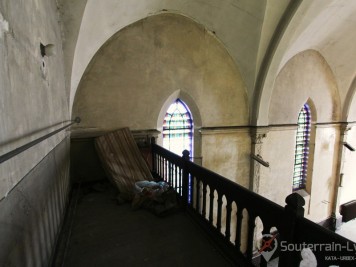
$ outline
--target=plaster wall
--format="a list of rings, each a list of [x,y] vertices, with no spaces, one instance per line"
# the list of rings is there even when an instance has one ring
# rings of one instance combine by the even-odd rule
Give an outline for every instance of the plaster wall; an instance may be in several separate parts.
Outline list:
[[[327,63],[318,52],[312,50],[308,50],[298,54],[289,61],[286,64],[276,78],[275,86],[272,94],[269,115],[269,124],[296,124],[301,107],[306,103],[309,98],[313,101],[316,111],[313,115],[312,121],[323,122],[328,122],[337,121],[340,117],[341,112],[339,95],[337,89],[334,77]]]
[[[254,82],[256,71],[257,50],[264,51],[268,48],[266,42],[275,28],[267,28],[267,26],[275,27],[273,20],[264,26],[264,30],[268,33],[263,36],[264,41],[260,44],[260,37],[265,14],[265,9],[267,4],[265,0],[241,0],[237,1],[217,0],[195,1],[148,0],[139,2],[135,2],[128,0],[121,1],[111,0],[103,1],[88,1],[85,9],[75,50],[73,62],[73,69],[71,79],[71,104],[73,103],[74,97],[79,83],[90,61],[104,43],[117,32],[129,25],[148,16],[161,13],[173,12],[179,14],[189,17],[202,24],[211,32],[215,32],[217,37],[220,39],[236,63],[241,66],[241,72],[249,89],[248,93],[250,101],[252,101]],[[273,12],[274,16],[278,20],[285,7],[284,3],[278,6],[282,11]]]
[[[326,60],[335,76],[336,83],[338,87],[342,104],[347,100],[347,92],[355,74],[356,62],[348,55],[352,49],[352,44],[356,35],[354,31],[355,23],[353,19],[355,15],[356,3],[345,0],[333,0],[331,1],[303,1],[300,6],[293,20],[289,31],[285,36],[288,47],[284,52],[284,47],[280,47],[284,54],[279,66],[280,68],[295,55],[302,51],[312,48],[319,52]]]
[[[354,122],[356,122],[356,99],[355,95],[356,87],[356,76],[350,86],[348,97],[349,97],[348,102],[345,106],[344,109],[345,121]]]
[[[309,156],[314,158],[313,165],[308,167],[312,170],[307,180],[311,181],[311,188],[310,193],[304,190],[298,191],[304,198],[306,202],[305,207],[305,217],[317,222],[327,219],[331,215],[334,198],[334,188],[335,184],[339,139],[339,126],[316,126],[316,137],[314,155],[310,154]],[[261,167],[259,186],[259,193],[265,197],[285,207],[285,198],[292,193],[293,165],[294,167],[296,129],[292,129],[292,126],[282,130],[276,128],[269,131],[263,144],[262,155],[263,159],[270,163],[270,168]]]
[[[261,35],[259,47],[258,52],[256,77],[259,70],[264,57],[266,56],[266,52],[271,40],[274,33],[281,18],[286,11],[290,1],[280,0],[267,0],[265,11],[264,19],[261,31]]]
[[[38,0],[31,0],[27,1],[0,1],[0,14],[3,19],[0,40],[0,87],[0,156],[49,132],[55,128],[59,128],[69,117],[67,96],[64,86],[64,69],[61,40],[61,33],[58,21],[56,1]],[[44,157],[65,137],[66,133],[62,132],[8,161],[0,164],[0,199],[6,196],[15,185]],[[40,42],[44,45],[50,44],[54,45],[53,51],[54,55],[42,57],[40,51]],[[6,21],[7,27],[3,26]]]
[[[327,63],[317,51],[307,50],[296,55],[285,65],[277,76],[272,94],[269,117],[269,124],[277,130],[269,132],[263,146],[263,157],[266,161],[270,161],[270,169],[262,168],[259,191],[263,195],[284,206],[285,197],[292,192],[292,184],[294,160],[296,126],[298,115],[302,106],[308,101],[311,111],[312,124],[316,124],[315,137],[315,145],[312,141],[309,157],[313,159],[308,165],[308,180],[307,189],[299,192],[306,199],[305,216],[316,222],[324,220],[331,215],[332,204],[334,200],[334,187],[337,176],[336,172],[339,140],[339,128],[331,123],[339,120],[341,115],[340,101],[334,77]],[[284,127],[290,130],[278,130]]]
[[[57,0],[57,4],[59,8],[60,15],[60,19],[62,31],[62,38],[64,58],[65,70],[66,86],[67,94],[70,95],[70,87],[72,67],[73,63],[74,53],[76,46],[85,7],[87,3],[87,0],[78,0],[74,1],[70,0]]]
[[[337,173],[336,172],[340,133],[339,126],[316,126],[316,136],[314,160],[312,180],[310,196],[310,206],[305,208],[306,212],[304,216],[316,222],[319,222],[331,216],[332,208],[332,204],[334,200],[334,190]]]
[[[93,59],[80,84],[75,100],[73,111],[73,116],[80,116],[82,120],[81,126],[76,128],[76,132],[111,130],[122,127],[129,127],[133,130],[140,129],[157,129],[157,119],[167,99],[178,90],[183,91],[196,106],[201,116],[201,126],[206,127],[244,125],[248,125],[248,111],[246,90],[243,81],[235,64],[221,43],[200,25],[184,16],[172,14],[162,14],[149,17],[133,24],[122,30],[115,35],[104,45]]]
[[[356,199],[356,186],[355,167],[356,157],[355,153],[345,148],[343,149],[344,157],[344,161],[342,162],[343,166],[341,172],[342,170],[343,176],[341,186],[343,186],[339,188],[339,196],[340,194],[339,204],[343,204],[349,201]],[[347,141],[351,146],[356,147],[356,127],[352,126],[351,130],[347,134]]]
[[[260,166],[260,177],[258,193],[282,206],[285,206],[285,198],[292,193],[292,184],[295,148],[296,126],[282,128],[281,127],[271,128],[263,142],[261,155],[263,159],[270,163],[269,167]]]
[[[65,90],[61,32],[58,22],[57,6],[55,0],[32,0],[20,1],[6,0],[0,2],[0,148],[0,155],[7,153],[56,129],[67,123],[69,119],[68,96]],[[66,199],[68,194],[69,168],[69,141],[66,132],[61,132],[7,161],[0,164],[0,266],[49,266],[63,214]],[[47,50],[47,56],[41,56],[40,43],[44,45],[53,44],[51,51]]]
[[[335,76],[335,82],[339,92],[342,105],[347,104],[349,96],[348,91],[355,74],[355,61],[349,56],[353,48],[353,40],[355,37],[354,25],[355,21],[353,19],[356,6],[356,2],[332,0],[334,1],[294,1],[298,7],[281,38],[271,59],[269,68],[265,78],[263,87],[259,90],[262,96],[259,101],[257,120],[258,125],[268,125],[268,110],[270,110],[270,101],[274,87],[275,79],[287,62],[300,53],[309,49],[317,51],[324,57],[330,66],[331,71]]]
[[[251,140],[248,128],[242,130],[229,132],[225,130],[220,132],[215,131],[202,131],[202,152],[203,166],[247,188],[248,188],[249,184],[250,161],[251,145]]]
[[[58,234],[58,230],[61,224],[67,200],[67,196],[69,185],[69,144],[69,136],[57,146],[28,173],[24,178],[8,195],[8,196],[0,201],[0,266],[50,266],[51,261]]]

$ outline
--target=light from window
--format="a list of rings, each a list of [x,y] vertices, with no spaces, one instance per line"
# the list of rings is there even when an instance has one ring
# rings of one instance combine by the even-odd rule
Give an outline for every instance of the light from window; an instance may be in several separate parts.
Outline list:
[[[305,104],[302,108],[299,114],[298,119],[298,126],[296,139],[295,158],[294,168],[293,183],[293,191],[299,190],[301,189],[305,189],[306,183],[308,163],[309,149],[310,132],[311,126],[311,117],[309,105]]]
[[[193,121],[192,116],[187,106],[184,102],[179,99],[177,99],[168,109],[164,119],[163,128],[163,147],[181,156],[183,150],[189,150],[191,158],[193,155]]]

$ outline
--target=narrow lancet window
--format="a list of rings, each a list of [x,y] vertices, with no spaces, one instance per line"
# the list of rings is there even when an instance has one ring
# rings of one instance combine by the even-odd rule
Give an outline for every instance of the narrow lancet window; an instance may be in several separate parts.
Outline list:
[[[193,155],[193,119],[190,111],[186,104],[182,100],[177,99],[174,103],[170,105],[165,116],[163,124],[163,147],[181,156],[183,150],[189,150],[191,158]]]
[[[308,104],[304,104],[299,114],[298,119],[298,124],[296,140],[295,157],[294,169],[293,184],[293,191],[299,190],[301,189],[305,189],[306,185],[308,164],[309,150],[309,145],[311,126],[311,116],[310,109]]]

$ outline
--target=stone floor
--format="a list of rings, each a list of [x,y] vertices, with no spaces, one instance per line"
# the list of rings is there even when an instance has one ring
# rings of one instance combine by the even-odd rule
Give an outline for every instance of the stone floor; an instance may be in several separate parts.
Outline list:
[[[158,217],[146,210],[141,209],[134,211],[129,203],[118,205],[115,188],[105,181],[84,186],[74,191],[68,213],[52,267],[80,267],[103,266],[108,267],[115,266],[126,267],[153,266],[157,267],[164,266],[174,267],[179,266],[234,266],[219,250],[201,229],[182,211],[177,211],[164,217]],[[342,224],[337,233],[351,240],[356,242],[356,219]],[[268,263],[268,267],[278,266],[278,258]]]
[[[147,267],[152,266],[158,267],[163,266],[233,266],[220,252],[200,228],[184,213],[179,211],[162,218],[156,216],[144,209],[133,211],[129,204],[118,205],[115,198],[116,194],[115,189],[107,184],[102,184],[83,188],[77,192],[76,205],[72,202],[69,215],[65,224],[64,233],[61,237],[53,266],[78,267],[103,266],[108,267],[113,266],[128,267],[143,266]]]

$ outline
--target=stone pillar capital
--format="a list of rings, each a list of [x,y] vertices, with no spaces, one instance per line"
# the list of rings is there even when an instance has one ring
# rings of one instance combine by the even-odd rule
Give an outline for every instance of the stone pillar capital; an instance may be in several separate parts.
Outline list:
[[[258,126],[251,128],[250,132],[252,144],[262,144],[263,142],[263,138],[266,138],[267,134],[269,131],[269,127],[267,126]]]
[[[340,127],[340,131],[341,135],[346,135],[349,130],[351,130],[352,126],[353,125],[348,124],[350,123],[344,122],[342,123],[341,123]]]

